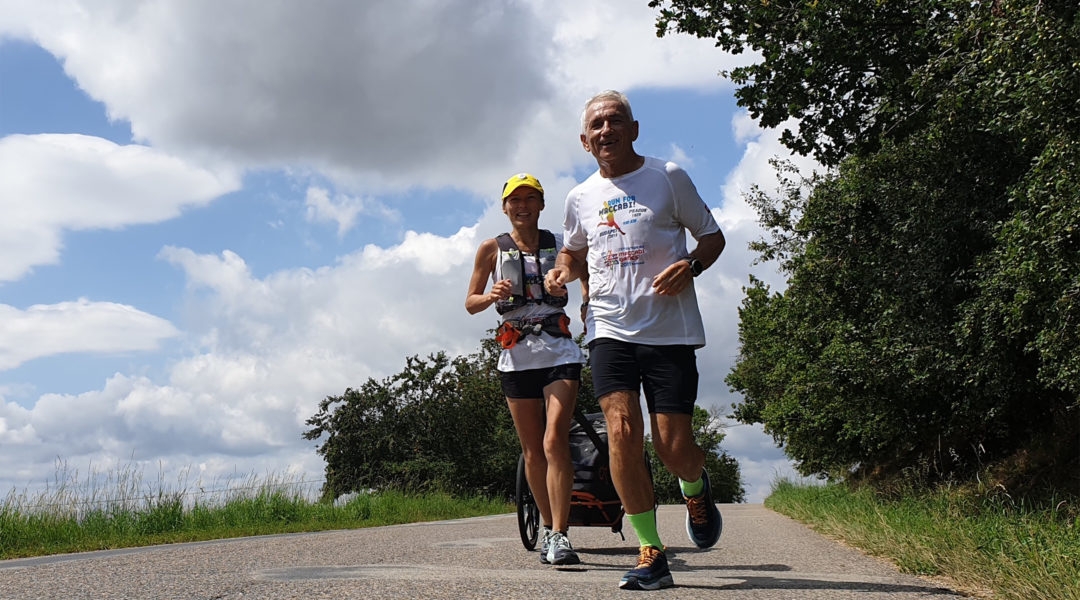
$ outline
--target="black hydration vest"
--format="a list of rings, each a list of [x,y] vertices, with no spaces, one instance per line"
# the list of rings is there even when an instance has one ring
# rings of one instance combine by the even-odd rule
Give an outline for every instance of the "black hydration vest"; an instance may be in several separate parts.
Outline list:
[[[541,228],[537,253],[538,275],[526,276],[524,256],[508,232],[501,234],[496,238],[499,248],[497,260],[499,264],[498,271],[503,279],[511,279],[511,296],[506,300],[499,300],[495,305],[497,312],[501,315],[531,303],[544,303],[556,308],[563,308],[567,303],[567,296],[553,296],[548,293],[543,284],[545,274],[553,268],[558,251],[554,234]],[[526,286],[538,286],[542,297],[527,299],[525,292]]]

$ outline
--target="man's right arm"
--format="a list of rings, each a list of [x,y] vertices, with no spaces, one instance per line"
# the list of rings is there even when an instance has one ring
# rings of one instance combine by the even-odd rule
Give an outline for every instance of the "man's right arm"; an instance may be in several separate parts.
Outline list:
[[[566,285],[575,280],[587,276],[587,268],[586,264],[587,248],[583,248],[579,250],[570,250],[563,247],[557,256],[555,266],[545,275],[545,287],[549,293],[555,296],[565,296],[567,292]]]

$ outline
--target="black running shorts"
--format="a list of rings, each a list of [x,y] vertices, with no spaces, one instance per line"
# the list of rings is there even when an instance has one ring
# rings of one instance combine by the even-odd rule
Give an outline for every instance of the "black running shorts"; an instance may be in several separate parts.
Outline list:
[[[500,379],[504,395],[510,399],[529,399],[544,398],[543,389],[548,385],[559,380],[565,380],[580,381],[580,373],[583,366],[579,363],[569,363],[549,368],[544,368],[510,372],[500,372]]]
[[[598,398],[616,391],[626,391],[637,392],[643,388],[649,413],[676,414],[692,414],[696,400],[699,375],[696,365],[695,348],[689,345],[666,345],[658,346],[638,344],[606,338],[592,340],[589,346],[594,392]]]

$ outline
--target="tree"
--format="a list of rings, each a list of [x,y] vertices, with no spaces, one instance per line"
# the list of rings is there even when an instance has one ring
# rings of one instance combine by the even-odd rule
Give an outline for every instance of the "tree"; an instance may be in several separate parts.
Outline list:
[[[799,120],[798,134],[786,129],[781,141],[801,154],[813,153],[822,164],[835,165],[853,150],[872,149],[885,138],[895,138],[918,126],[921,103],[910,80],[919,67],[941,52],[941,47],[952,27],[970,11],[972,3],[932,0],[885,2],[877,0],[815,0],[811,2],[783,0],[652,0],[648,6],[659,9],[657,35],[679,32],[716,40],[716,46],[734,54],[754,52],[758,60],[724,73],[737,85],[736,99],[763,127],[778,127],[790,118]]]
[[[1074,2],[1002,2],[958,34],[970,52],[949,57],[948,70],[963,74],[942,87],[944,104],[953,115],[967,106],[976,107],[986,129],[1006,138],[1019,149],[1025,168],[1011,180],[1007,195],[1013,210],[996,233],[997,246],[981,263],[980,297],[970,303],[960,334],[975,354],[999,357],[990,370],[1020,355],[1034,359],[1038,379],[1048,386],[1080,398],[1080,324],[1080,205],[1076,169],[1080,161],[1080,71],[1075,48],[1080,36],[1080,7]],[[994,379],[989,369],[978,377]]]
[[[370,379],[358,389],[348,388],[343,395],[327,397],[320,404],[318,413],[306,421],[312,428],[304,433],[305,440],[324,440],[316,451],[327,460],[324,494],[333,498],[346,492],[391,487],[412,490],[438,489],[455,493],[483,493],[496,497],[508,497],[514,490],[516,458],[520,448],[502,393],[495,367],[499,347],[493,340],[485,340],[480,351],[469,356],[450,359],[443,352],[424,358],[407,357],[405,370],[380,382]]]
[[[806,474],[932,472],[935,477],[968,476],[985,461],[1042,448],[1039,463],[1059,462],[1059,473],[1076,473],[1080,462],[1080,303],[1080,188],[1074,178],[1080,157],[1080,77],[1075,50],[1080,44],[1080,7],[1072,0],[1031,0],[879,2],[655,0],[660,35],[674,30],[717,39],[717,45],[732,52],[755,51],[761,59],[731,72],[740,102],[766,127],[799,118],[799,135],[788,132],[783,139],[793,151],[814,153],[830,170],[807,181],[786,180],[776,199],[756,190],[750,197],[772,239],[754,245],[764,260],[778,260],[790,281],[781,294],[752,279],[740,315],[740,356],[727,382],[745,398],[735,411],[739,420],[762,423]]]

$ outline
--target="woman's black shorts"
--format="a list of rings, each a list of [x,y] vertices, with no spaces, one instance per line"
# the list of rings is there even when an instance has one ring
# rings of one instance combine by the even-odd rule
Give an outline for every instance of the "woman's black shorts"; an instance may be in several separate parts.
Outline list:
[[[511,399],[527,399],[544,398],[543,389],[548,385],[559,380],[567,380],[580,381],[580,374],[582,366],[580,363],[569,363],[553,367],[510,372],[500,372],[500,378],[504,395]]]

